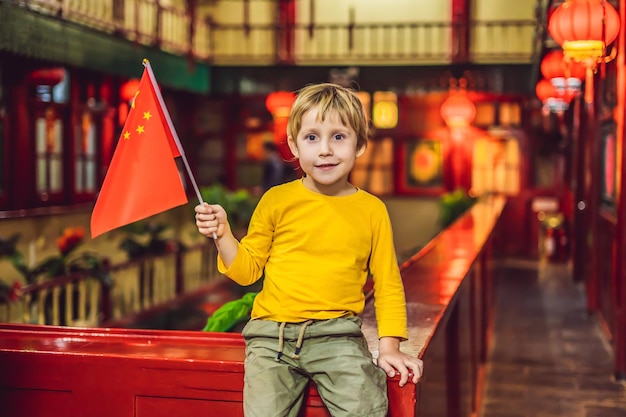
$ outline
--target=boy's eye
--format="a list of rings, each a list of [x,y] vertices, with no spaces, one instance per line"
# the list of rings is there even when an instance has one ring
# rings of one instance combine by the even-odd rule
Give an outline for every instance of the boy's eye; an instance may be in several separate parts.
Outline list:
[[[307,134],[304,138],[305,141],[311,141],[315,140],[315,135],[309,134],[308,136]]]
[[[335,140],[342,140],[344,137],[344,135],[340,134],[336,134],[334,137]]]

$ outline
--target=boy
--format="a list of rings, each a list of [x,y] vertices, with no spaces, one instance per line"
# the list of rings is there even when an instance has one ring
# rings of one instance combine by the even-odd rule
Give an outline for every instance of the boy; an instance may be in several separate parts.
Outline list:
[[[388,213],[383,203],[376,197],[351,185],[348,180],[356,159],[363,154],[367,146],[368,126],[362,104],[352,91],[333,84],[317,84],[301,89],[292,108],[287,129],[288,144],[305,175],[301,178],[272,188],[263,195],[252,217],[246,237],[238,242],[231,232],[225,211],[218,205],[197,205],[196,224],[200,233],[211,237],[215,232],[219,270],[241,285],[249,285],[264,276],[263,288],[256,297],[250,320],[242,331],[246,344],[244,391],[244,416],[249,417],[298,416],[308,381],[313,380],[327,408],[333,416],[384,417],[387,413],[386,376],[400,375],[400,385],[405,386],[412,372],[412,382],[416,384],[422,372],[422,361],[399,350],[399,343],[408,337],[404,292],[397,263]],[[363,287],[369,275],[373,278],[379,341],[379,354],[376,367],[361,331],[360,314],[364,307]]]

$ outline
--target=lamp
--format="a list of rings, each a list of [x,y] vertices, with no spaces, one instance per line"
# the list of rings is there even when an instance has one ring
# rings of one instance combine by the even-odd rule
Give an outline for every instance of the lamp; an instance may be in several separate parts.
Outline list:
[[[468,98],[466,88],[466,80],[462,79],[458,81],[460,86],[456,91],[451,88],[450,96],[442,103],[440,110],[441,117],[445,121],[446,125],[452,128],[469,126],[476,116],[476,105]]]
[[[292,106],[295,100],[295,94],[291,92],[287,91],[277,91],[269,94],[265,102],[267,110],[275,117],[288,117]]]
[[[544,78],[537,83],[535,90],[537,96],[543,104],[542,110],[546,115],[551,112],[561,114],[568,108],[569,104],[564,98],[560,96],[553,84],[548,80]]]
[[[58,84],[64,80],[66,76],[66,70],[63,68],[43,68],[30,72],[27,76],[27,81],[35,85],[41,85],[54,86]]]
[[[373,108],[372,121],[374,126],[381,129],[391,129],[396,127],[398,122],[398,113],[397,96],[394,92],[388,91],[376,91],[373,96]]]
[[[586,75],[586,69],[581,63],[573,61],[565,62],[563,52],[560,48],[547,53],[542,60],[540,68],[541,72],[545,79],[549,80],[556,89],[558,95],[565,99],[568,103],[574,97],[580,93],[582,82]]]
[[[126,102],[130,102],[134,97],[139,88],[140,80],[136,78],[132,78],[123,84],[120,89],[120,97]]]
[[[268,111],[272,114],[273,120],[273,128],[274,142],[278,147],[281,154],[285,159],[290,158],[291,153],[286,142],[287,136],[287,129],[288,121],[291,109],[296,97],[294,93],[287,91],[277,91],[271,93],[267,96],[265,104]]]
[[[582,64],[586,70],[585,95],[585,102],[593,103],[593,75],[597,69],[597,64],[608,62],[615,56],[606,57],[606,49],[616,38],[620,29],[620,19],[616,10],[609,2],[602,0],[567,0],[555,9],[551,15],[548,24],[548,30],[553,39],[563,48],[564,57],[566,62],[574,61]]]
[[[453,176],[453,188],[461,188],[469,189],[471,184],[471,176],[467,176],[467,172],[471,172],[471,160],[468,148],[473,145],[465,138],[469,127],[476,115],[476,105],[468,98],[466,89],[467,81],[465,78],[459,78],[457,87],[456,79],[450,78],[450,91],[449,96],[445,99],[440,108],[440,113],[442,118],[445,122],[449,129],[452,141],[451,152],[451,165]]]

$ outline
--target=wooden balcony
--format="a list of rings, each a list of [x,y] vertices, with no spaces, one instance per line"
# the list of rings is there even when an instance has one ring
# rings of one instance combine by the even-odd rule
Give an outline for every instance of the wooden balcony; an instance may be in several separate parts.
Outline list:
[[[91,29],[138,44],[217,65],[231,66],[284,65],[419,65],[448,64],[453,62],[494,64],[499,63],[531,63],[535,58],[540,29],[537,21],[529,19],[473,20],[466,25],[447,21],[392,22],[362,22],[353,18],[337,22],[296,20],[290,25],[281,24],[272,18],[272,2],[266,2],[264,13],[271,17],[256,20],[242,15],[234,19],[220,19],[211,14],[192,13],[184,9],[162,5],[153,0],[128,0],[121,2],[113,0],[28,0],[20,1],[0,0],[3,7],[13,7]]]

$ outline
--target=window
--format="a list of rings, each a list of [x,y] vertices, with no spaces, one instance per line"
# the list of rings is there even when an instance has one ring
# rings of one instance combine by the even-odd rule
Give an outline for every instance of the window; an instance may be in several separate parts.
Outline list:
[[[356,161],[350,179],[355,186],[377,195],[390,195],[394,193],[394,172],[393,168],[394,146],[392,137],[377,137],[369,140],[366,150]],[[396,126],[398,118],[397,97],[393,92],[375,92],[374,97],[374,113],[375,119],[371,122],[381,128],[392,128]],[[371,97],[369,93],[360,90],[357,94],[363,106],[368,121],[372,120],[372,113]]]
[[[515,195],[519,193],[520,182],[519,173],[519,146],[516,138],[504,138],[500,140],[485,137],[476,140],[473,150],[472,167],[472,194],[479,195],[494,192],[509,195]]]
[[[393,185],[394,181],[393,160],[393,152],[394,146],[392,137],[385,137],[370,140],[364,154],[357,159],[351,175],[351,180],[354,185],[367,191],[377,195],[388,195],[393,194],[394,190]]]
[[[79,194],[86,193],[95,193],[96,189],[96,138],[98,137],[97,128],[92,113],[88,111],[83,111],[81,116],[78,120],[74,137],[75,138],[74,153],[75,168],[74,177],[74,191]]]
[[[51,195],[60,193],[63,189],[63,124],[59,117],[57,110],[53,105],[45,109],[43,113],[38,116],[35,121],[35,141],[36,163],[36,191],[43,201],[48,201]]]
[[[43,203],[62,203],[64,188],[64,157],[65,113],[66,108],[65,104],[68,100],[68,80],[67,71],[62,68],[44,68],[29,72],[28,79],[32,86],[34,95],[33,118],[34,125],[33,129],[35,161],[35,193]]]

